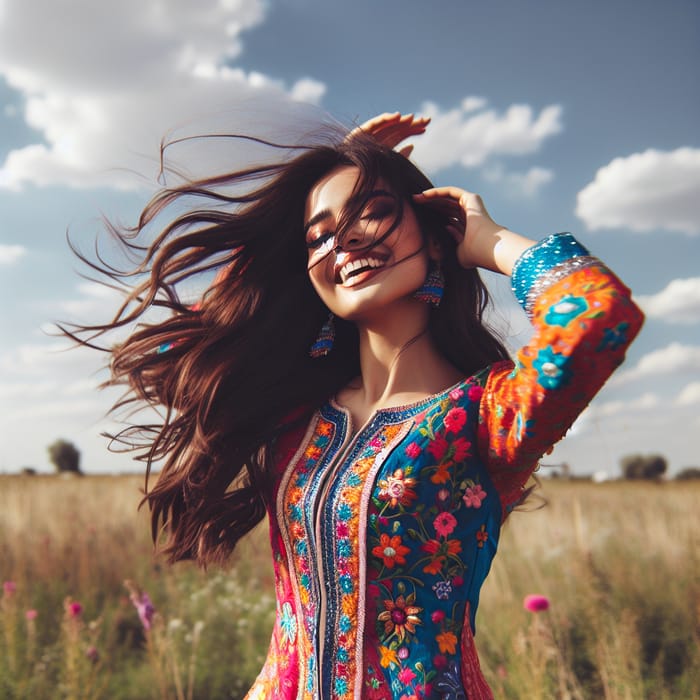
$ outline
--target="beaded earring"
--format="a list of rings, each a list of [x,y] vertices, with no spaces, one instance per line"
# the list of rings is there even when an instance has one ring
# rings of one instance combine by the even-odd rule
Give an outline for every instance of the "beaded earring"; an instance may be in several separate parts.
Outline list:
[[[332,350],[335,338],[334,315],[330,312],[327,319],[321,328],[315,341],[309,351],[309,355],[313,358],[325,357]]]
[[[431,259],[429,262],[428,272],[424,283],[413,295],[417,299],[431,305],[436,308],[439,306],[443,296],[445,287],[445,280],[440,263]]]

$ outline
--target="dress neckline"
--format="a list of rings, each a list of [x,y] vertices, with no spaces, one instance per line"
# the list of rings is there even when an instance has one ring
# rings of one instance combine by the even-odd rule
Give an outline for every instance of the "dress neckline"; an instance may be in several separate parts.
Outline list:
[[[378,408],[373,411],[369,416],[366,422],[367,425],[375,416],[390,412],[404,412],[419,409],[437,399],[447,395],[453,391],[464,386],[469,381],[469,377],[464,377],[457,382],[446,388],[416,401],[398,405]],[[348,408],[338,403],[336,397],[332,396],[327,402],[332,408],[346,414],[350,420],[351,415]]]

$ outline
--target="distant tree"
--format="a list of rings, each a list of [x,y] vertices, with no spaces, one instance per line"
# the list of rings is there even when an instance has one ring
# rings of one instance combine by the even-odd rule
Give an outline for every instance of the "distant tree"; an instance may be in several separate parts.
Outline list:
[[[700,479],[700,467],[686,467],[679,471],[675,478],[678,480],[689,480]]]
[[[80,453],[73,443],[60,439],[48,446],[49,459],[54,465],[58,473],[66,473],[81,474],[80,467]]]
[[[642,455],[636,454],[623,457],[620,462],[623,474],[626,479],[635,479],[658,480],[664,475],[667,469],[667,460],[662,456],[657,454],[647,455]]]

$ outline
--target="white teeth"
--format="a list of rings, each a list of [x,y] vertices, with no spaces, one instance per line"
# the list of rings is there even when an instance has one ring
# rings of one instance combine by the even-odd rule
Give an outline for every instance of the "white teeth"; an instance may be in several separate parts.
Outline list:
[[[383,266],[384,262],[378,259],[372,258],[361,258],[347,263],[341,268],[340,273],[341,283],[345,283],[345,282],[351,273],[357,270],[365,268],[377,268]]]

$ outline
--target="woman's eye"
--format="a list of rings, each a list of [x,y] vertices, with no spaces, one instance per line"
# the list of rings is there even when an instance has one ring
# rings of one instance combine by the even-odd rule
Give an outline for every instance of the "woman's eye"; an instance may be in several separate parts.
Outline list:
[[[383,219],[392,214],[394,209],[392,205],[386,205],[377,206],[364,212],[361,218],[369,221]]]
[[[326,232],[319,235],[314,238],[307,241],[307,248],[313,250],[320,249],[318,248],[324,247],[332,240],[334,236],[334,232]]]

